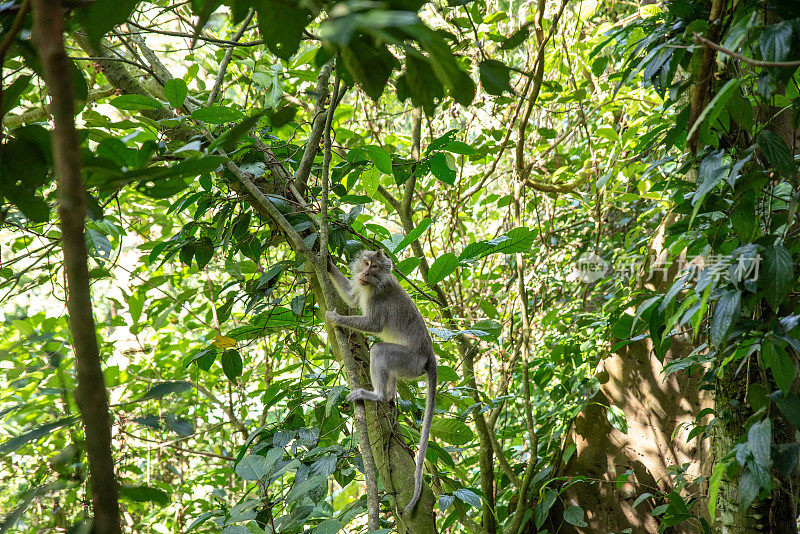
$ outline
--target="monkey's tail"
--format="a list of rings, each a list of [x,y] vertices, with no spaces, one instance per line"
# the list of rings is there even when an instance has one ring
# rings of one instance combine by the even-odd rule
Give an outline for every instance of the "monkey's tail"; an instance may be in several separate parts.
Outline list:
[[[427,372],[427,382],[426,403],[420,435],[420,442],[417,457],[414,481],[414,492],[411,500],[404,510],[405,514],[411,513],[418,501],[421,494],[423,473],[423,468],[435,406],[437,382],[436,364],[434,359],[431,359],[431,363],[428,367]]]

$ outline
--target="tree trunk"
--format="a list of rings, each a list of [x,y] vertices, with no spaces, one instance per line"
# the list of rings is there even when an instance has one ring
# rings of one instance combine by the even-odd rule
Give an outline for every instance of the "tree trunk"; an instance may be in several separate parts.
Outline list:
[[[33,0],[34,29],[33,38],[44,69],[45,79],[52,99],[51,110],[54,122],[53,137],[53,153],[58,183],[58,210],[62,235],[62,245],[67,285],[67,305],[75,355],[78,383],[75,394],[84,425],[94,517],[92,531],[98,534],[121,533],[117,483],[111,451],[111,433],[107,391],[102,372],[90,297],[90,286],[84,230],[86,212],[84,183],[81,174],[81,157],[78,138],[74,123],[74,102],[71,67],[64,48],[63,38],[64,26],[60,0]]]

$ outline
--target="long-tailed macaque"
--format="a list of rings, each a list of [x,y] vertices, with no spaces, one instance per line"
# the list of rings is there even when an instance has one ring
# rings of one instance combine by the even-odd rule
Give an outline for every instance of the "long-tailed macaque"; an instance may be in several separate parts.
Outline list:
[[[437,364],[431,339],[422,316],[411,298],[392,274],[393,262],[380,249],[376,252],[362,251],[351,264],[352,280],[345,277],[329,259],[328,268],[337,290],[348,305],[362,310],[363,316],[343,316],[334,311],[327,311],[326,320],[334,325],[378,336],[383,342],[374,344],[370,351],[370,373],[374,391],[358,388],[346,398],[351,402],[367,400],[389,402],[395,399],[397,378],[417,378],[422,375],[427,375],[427,395],[415,472],[413,497],[404,510],[408,514],[415,506],[421,493],[423,467],[435,405]]]

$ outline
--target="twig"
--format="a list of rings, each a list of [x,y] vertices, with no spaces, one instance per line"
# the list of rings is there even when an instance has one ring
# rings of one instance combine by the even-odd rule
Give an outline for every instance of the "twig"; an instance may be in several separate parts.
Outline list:
[[[223,59],[220,64],[218,73],[213,87],[206,102],[206,106],[210,106],[216,99],[220,91],[221,86],[229,64],[232,58],[234,47],[229,47],[226,51]],[[241,39],[254,15],[255,15],[255,11],[251,8],[247,16],[243,22],[240,28],[234,36],[232,41],[237,42]]]
[[[699,44],[730,56],[743,62],[754,66],[770,68],[795,68],[800,66],[800,60],[790,61],[773,61],[759,60],[747,57],[741,54],[717,44],[712,41],[701,36],[696,31],[693,35],[693,40]]]

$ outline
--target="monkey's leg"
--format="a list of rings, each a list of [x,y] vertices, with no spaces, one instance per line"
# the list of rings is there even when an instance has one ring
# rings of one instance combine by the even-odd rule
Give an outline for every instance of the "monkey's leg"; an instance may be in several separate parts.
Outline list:
[[[347,401],[367,400],[379,402],[395,400],[397,376],[407,376],[409,372],[409,363],[420,358],[417,354],[402,345],[389,343],[375,343],[370,351],[370,372],[374,391],[358,388],[347,397]]]

